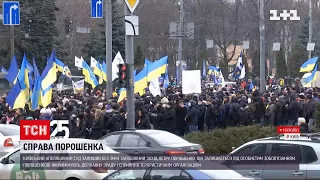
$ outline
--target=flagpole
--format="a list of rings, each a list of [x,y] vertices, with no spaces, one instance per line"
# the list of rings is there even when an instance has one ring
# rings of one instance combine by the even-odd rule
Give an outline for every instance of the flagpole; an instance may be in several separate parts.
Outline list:
[[[260,86],[259,90],[261,93],[265,91],[265,83],[266,85],[265,76],[265,25],[264,20],[265,22],[264,15],[264,0],[259,0],[260,10],[260,27],[259,25],[260,33]]]

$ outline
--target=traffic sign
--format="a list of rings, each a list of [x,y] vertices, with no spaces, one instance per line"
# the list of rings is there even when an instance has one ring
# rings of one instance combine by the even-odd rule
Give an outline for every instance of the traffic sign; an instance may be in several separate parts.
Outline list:
[[[91,0],[91,17],[94,18],[103,18],[103,0]]]
[[[125,1],[127,5],[127,6],[131,12],[132,13],[133,13],[139,3],[139,0],[125,0]]]
[[[20,25],[20,6],[19,2],[15,1],[4,1],[3,4],[3,25]]]

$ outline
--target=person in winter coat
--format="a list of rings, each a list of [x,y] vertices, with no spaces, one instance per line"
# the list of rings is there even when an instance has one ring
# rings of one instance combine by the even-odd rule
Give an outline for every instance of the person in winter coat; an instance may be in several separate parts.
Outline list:
[[[275,105],[275,121],[274,125],[277,126],[285,125],[284,124],[284,114],[285,108],[284,110],[285,104],[284,100],[285,102],[284,96],[279,96],[278,100]]]
[[[12,120],[10,124],[15,124],[20,126],[20,120],[26,119],[25,118],[25,116],[23,114],[23,109],[22,108],[18,108],[17,110],[16,108],[15,115],[13,122]]]
[[[300,106],[296,99],[296,95],[295,94],[291,94],[289,99],[290,103],[288,109],[289,113],[288,111],[289,118],[288,116],[289,122],[288,120],[288,125],[295,125],[297,123],[299,115],[300,110]]]
[[[240,120],[240,114],[239,116],[240,110],[240,105],[238,101],[237,96],[236,98],[235,96],[231,98],[231,102],[229,111],[230,121],[230,126],[237,126],[239,124]]]
[[[69,127],[68,125],[70,134],[69,137],[73,138],[74,137],[75,137],[76,130],[77,124],[76,126],[78,113],[75,111],[74,110],[71,114],[71,116],[69,118]]]
[[[154,129],[159,129],[158,118],[157,109],[153,106],[151,107],[150,108],[150,113],[148,115],[149,117],[148,118],[150,119],[150,123],[153,125]]]
[[[316,125],[315,122],[316,124],[315,117],[316,107],[318,103],[317,102],[317,101],[312,98],[312,95],[307,95],[307,100],[306,104],[307,108],[306,107],[307,111],[307,116],[309,120],[308,125],[309,130],[312,130],[315,125]]]
[[[90,133],[90,138],[93,139],[98,139],[102,137],[103,136],[103,132],[105,128],[104,127],[103,114],[101,110],[97,109],[95,109],[94,121],[89,133]]]
[[[76,124],[75,138],[85,138],[86,132],[85,118],[83,114],[78,114]]]
[[[110,133],[112,132],[124,130],[123,128],[124,126],[124,122],[125,120],[121,114],[120,115],[119,109],[119,105],[117,104],[113,104],[112,107],[113,110],[112,114],[109,118],[106,125],[106,129],[108,130],[108,133]]]
[[[202,101],[199,101],[199,116],[198,127],[199,131],[203,131],[204,129],[205,118],[206,106],[206,102],[204,101],[200,102]]]
[[[176,113],[173,102],[169,102],[168,105],[165,106],[166,113],[165,116],[165,125],[164,125],[167,131],[172,133],[175,134],[176,134]]]
[[[263,125],[264,124],[263,120],[264,122],[264,117],[266,110],[263,100],[260,96],[259,92],[260,91],[256,90],[252,93],[253,97],[253,102],[255,106],[254,116],[256,121]]]
[[[176,108],[176,116],[177,122],[176,120],[177,124],[176,125],[179,137],[180,136],[184,136],[185,134],[187,124],[185,120],[185,118],[187,114],[187,109],[184,104],[184,101],[180,101],[177,107]]]
[[[241,126],[245,126],[252,125],[253,123],[254,117],[252,113],[252,112],[249,111],[249,107],[248,103],[244,101],[240,101],[240,107],[241,105],[239,114],[240,116],[240,120],[239,125]]]
[[[212,100],[210,99],[208,100],[207,101],[207,107],[205,115],[205,123],[207,127],[207,130],[210,131],[214,129],[214,126],[216,122],[217,115],[217,111],[214,105]]]
[[[224,105],[222,100],[221,99],[217,99],[216,101],[217,107],[217,116],[216,127],[219,128],[225,128],[226,126],[226,110],[225,105]]]
[[[94,114],[91,112],[89,107],[87,107],[86,109],[85,107],[84,115],[85,127],[86,131],[85,134],[85,138],[89,139],[90,137],[90,136],[89,132],[93,124],[94,120]]]
[[[161,130],[165,130],[165,109],[161,104],[157,104],[156,106],[157,110],[158,124],[159,129]],[[137,119],[139,118],[138,116]]]
[[[151,129],[151,126],[150,121],[147,116],[148,112],[143,108],[140,108],[138,112],[138,116],[139,116],[137,121],[136,124],[136,128],[139,129]]]
[[[309,128],[308,130],[308,125],[306,123],[305,118],[301,117],[299,118],[298,119],[298,126],[300,126],[300,133],[310,133]]]
[[[274,125],[275,117],[275,101],[271,100],[268,105],[267,108],[266,113],[265,117],[266,116],[264,123],[264,125],[268,126],[270,125]]]
[[[187,124],[188,122],[188,131],[191,132],[198,131],[198,124],[199,112],[198,108],[196,104],[196,101],[192,100],[189,101],[190,105],[190,109],[186,116],[186,119],[185,117]]]

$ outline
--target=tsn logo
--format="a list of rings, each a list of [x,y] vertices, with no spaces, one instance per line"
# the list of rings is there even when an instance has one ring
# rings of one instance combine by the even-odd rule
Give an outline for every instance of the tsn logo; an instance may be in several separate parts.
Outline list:
[[[65,126],[69,124],[68,120],[51,120],[53,121],[47,120],[21,120],[20,123],[20,140],[48,140],[52,139],[69,138],[70,133],[69,128]],[[57,136],[57,134],[63,132],[66,134],[63,136]],[[51,129],[52,128],[54,128],[51,134],[50,135]]]

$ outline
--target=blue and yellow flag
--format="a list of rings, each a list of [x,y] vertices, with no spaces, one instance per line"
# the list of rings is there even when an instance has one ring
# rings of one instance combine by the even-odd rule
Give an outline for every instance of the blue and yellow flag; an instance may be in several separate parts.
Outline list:
[[[29,72],[27,68],[27,60],[25,55],[24,55],[21,66],[21,71],[19,72],[18,79],[21,88],[25,93],[26,102],[28,102],[30,97],[30,85]]]
[[[17,63],[16,57],[14,56],[13,55],[11,62],[8,72],[5,77],[9,82],[10,83],[11,83],[15,84],[17,77],[19,73],[19,69]]]
[[[85,82],[89,83],[92,87],[93,88],[95,88],[98,84],[98,82],[94,74],[91,69],[85,61],[82,61],[82,72],[85,77]]]
[[[10,91],[7,97],[7,102],[11,108],[12,107],[14,109],[20,108],[24,108],[30,97],[29,90],[30,85],[29,84],[28,71],[26,65],[27,61],[25,57],[24,55],[24,57],[21,66],[21,70],[18,75],[17,80],[13,87]]]
[[[54,64],[55,58],[55,54],[56,53],[52,52],[50,58],[48,60],[47,64],[42,73],[41,78],[42,79],[41,83],[41,87],[43,90],[46,89],[56,82],[57,78],[57,70],[55,63]]]
[[[32,90],[31,99],[31,110],[36,110],[41,103],[41,77],[38,69],[36,65],[35,59],[33,59],[34,78],[34,85]]]
[[[95,75],[99,77],[99,84],[102,84],[103,82],[103,71],[102,66],[98,61],[95,67],[94,66],[93,72]]]
[[[70,70],[67,65],[65,65],[62,61],[57,58],[55,58],[54,63],[56,66],[56,68],[57,72],[61,72],[63,76],[65,76],[71,79],[72,75]]]
[[[117,102],[119,103],[119,102],[123,101],[126,97],[127,96],[126,92],[126,88],[121,88],[119,91],[119,97]]]
[[[168,60],[168,56],[166,56],[150,64],[147,64],[147,81],[149,82],[155,79],[158,79],[160,76],[166,72],[167,64]]]
[[[103,75],[103,80],[107,82],[107,67],[105,62],[104,60],[102,65]]]
[[[311,74],[311,75],[306,78],[306,85],[304,86],[308,87],[311,87],[311,83],[315,81],[316,79],[316,74],[318,67],[316,64],[315,66]]]
[[[312,58],[306,61],[300,68],[300,72],[308,72],[312,71],[317,63],[318,57],[313,57],[315,58]]]
[[[144,67],[138,74],[134,76],[134,93],[140,93],[138,94],[142,95],[144,94],[144,90],[148,87],[147,74],[147,67]]]
[[[47,107],[51,102],[52,98],[52,85],[51,85],[45,89],[41,91],[41,104],[43,107]]]

